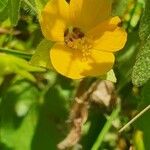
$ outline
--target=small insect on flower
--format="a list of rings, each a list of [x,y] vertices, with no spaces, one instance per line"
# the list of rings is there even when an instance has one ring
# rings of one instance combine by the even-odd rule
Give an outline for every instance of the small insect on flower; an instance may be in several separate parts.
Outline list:
[[[96,76],[104,74],[108,72],[113,66],[115,58],[113,53],[123,48],[126,42],[127,38],[127,34],[124,29],[119,26],[121,22],[119,16],[111,17],[111,5],[112,5],[110,0],[50,0],[45,7],[42,12],[40,22],[43,33],[46,39],[56,42],[50,51],[50,56],[51,62],[56,71],[65,76],[74,79],[79,79],[88,76]]]

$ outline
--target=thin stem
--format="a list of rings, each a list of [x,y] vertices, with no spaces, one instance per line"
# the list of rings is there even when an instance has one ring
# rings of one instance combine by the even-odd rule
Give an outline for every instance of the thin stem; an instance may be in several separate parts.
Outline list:
[[[10,49],[0,48],[0,54],[1,52],[7,54],[11,54],[22,58],[28,60],[30,60],[32,56],[32,54],[25,53],[20,51]]]
[[[149,105],[145,108],[132,119],[124,126],[119,130],[119,134],[120,133],[122,132],[134,122],[147,111],[150,109],[150,105]]]
[[[118,115],[120,111],[120,105],[118,104],[116,108],[115,108],[110,116],[109,120],[107,120],[107,121],[100,133],[98,137],[91,150],[98,150],[102,143],[105,136],[111,127],[112,126],[112,122]]]
[[[33,5],[27,0],[23,0],[37,15],[38,14],[37,11]]]

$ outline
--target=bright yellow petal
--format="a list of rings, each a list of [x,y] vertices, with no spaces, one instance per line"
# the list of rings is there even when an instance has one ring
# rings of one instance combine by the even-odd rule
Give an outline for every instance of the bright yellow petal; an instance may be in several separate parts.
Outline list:
[[[94,40],[94,49],[103,51],[114,52],[119,50],[123,48],[127,40],[127,34],[125,30],[123,28],[119,27],[118,28],[118,24],[122,21],[118,18],[120,17],[114,17],[112,18],[107,20],[101,23],[97,26],[89,31],[87,34],[87,36],[88,36]]]
[[[69,7],[68,3],[64,0],[50,0],[47,4],[42,12],[41,16],[41,20],[40,20],[42,31],[44,35],[48,40],[57,41],[63,41],[64,39],[64,32],[66,28],[68,21],[69,11]]]
[[[113,53],[99,51],[92,49],[91,50],[91,55],[87,62],[86,62],[88,67],[87,67],[88,69],[85,68],[83,72],[80,74],[87,76],[96,76],[103,75],[112,69],[115,59],[114,55],[113,54]]]
[[[117,16],[112,18],[107,19],[100,23],[96,26],[87,32],[86,35],[93,39],[94,40],[96,40],[102,36],[105,31],[112,31],[117,27],[120,22],[121,24],[121,19]]]
[[[70,15],[72,22],[72,24],[78,27],[80,27],[84,30],[88,30],[90,29],[102,21],[110,16],[111,10],[111,0],[71,0],[70,3]]]
[[[114,52],[120,50],[124,47],[127,40],[127,34],[124,29],[123,29],[119,27],[118,27],[113,31],[106,31],[99,39],[95,41],[94,45],[94,49],[100,50],[103,51]]]
[[[111,69],[114,62],[114,55],[111,53],[103,52],[92,50],[91,51],[91,55],[85,59],[83,58],[83,54],[78,50],[74,50],[69,48],[62,44],[56,43],[52,49],[51,48],[50,55],[51,61],[53,66],[56,70],[56,71],[65,76],[69,78],[75,79],[79,79],[88,76],[94,76],[101,75],[105,73]]]

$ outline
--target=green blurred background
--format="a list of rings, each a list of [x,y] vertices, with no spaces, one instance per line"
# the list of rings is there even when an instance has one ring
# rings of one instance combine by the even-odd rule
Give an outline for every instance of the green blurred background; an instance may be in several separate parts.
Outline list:
[[[43,54],[54,44],[45,40],[42,34],[38,20],[37,13],[39,14],[48,0],[0,0],[0,150],[56,150],[58,143],[66,137],[71,127],[67,122],[69,113],[80,81],[74,81],[57,74],[55,71],[38,67],[47,67],[47,57]],[[90,106],[88,119],[82,129],[82,136],[80,142],[69,149],[77,150],[81,149],[86,150],[130,150],[149,150],[150,146],[149,142],[150,136],[150,112],[147,112],[120,134],[118,133],[119,129],[134,117],[137,113],[150,104],[150,80],[149,82],[150,74],[150,4],[148,0],[113,0],[113,15],[119,15],[123,20],[122,24],[128,33],[128,41],[123,51],[116,53],[116,63],[114,67],[115,78],[117,79],[115,86],[115,92],[121,101],[118,105],[119,109],[115,107],[105,107],[92,103]],[[39,51],[40,58],[34,58],[39,62],[38,66],[32,66],[29,63],[35,50]],[[96,80],[96,78],[88,78],[86,82],[90,83]],[[110,112],[116,112],[112,125],[109,118],[114,117],[114,114]],[[93,149],[93,145],[99,145],[97,149]],[[97,78],[101,81],[102,77]],[[100,135],[101,139],[98,138]]]

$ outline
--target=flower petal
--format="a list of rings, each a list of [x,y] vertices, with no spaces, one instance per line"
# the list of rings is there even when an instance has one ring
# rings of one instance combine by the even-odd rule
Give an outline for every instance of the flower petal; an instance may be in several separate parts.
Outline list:
[[[101,23],[97,26],[89,31],[87,34],[88,37],[91,38],[95,41],[94,44],[94,49],[103,51],[114,52],[119,50],[123,48],[127,40],[127,34],[125,30],[123,28],[119,27],[118,28],[118,24],[122,21],[118,18],[120,17],[114,17],[112,18],[107,20]]]
[[[90,29],[99,23],[103,20],[109,17],[111,12],[111,3],[113,3],[109,0],[71,0],[70,3],[70,15],[72,22],[72,24],[78,27],[80,27],[84,30],[88,30]]]
[[[86,33],[86,35],[93,39],[93,40],[97,40],[98,39],[102,36],[105,31],[111,31],[115,29],[118,25],[120,22],[121,24],[121,19],[117,16],[112,18],[107,19],[102,22],[98,24],[93,28]]]
[[[68,21],[69,11],[69,7],[68,3],[64,0],[50,0],[47,4],[42,12],[40,21],[41,25],[42,31],[44,35],[48,40],[57,41],[63,41],[64,39],[64,32],[66,28]]]
[[[119,27],[118,27],[113,31],[106,31],[99,39],[95,41],[94,46],[94,48],[98,50],[111,52],[115,52],[123,48],[124,47],[127,40],[127,34],[124,29],[123,29]]]
[[[51,48],[50,55],[51,61],[53,66],[56,70],[56,71],[65,76],[69,78],[75,79],[79,79],[88,76],[95,76],[104,74],[112,68],[114,61],[114,56],[112,53],[102,52],[94,50],[90,50],[91,52],[90,56],[89,56],[85,59],[84,60],[82,52],[78,50],[74,50],[67,47],[64,44],[56,43],[52,49]]]
[[[87,71],[85,68],[84,71],[83,70],[82,75],[89,76],[96,76],[103,75],[108,72],[108,71],[112,69],[115,59],[115,58],[113,54],[113,53],[99,51],[92,49],[91,50],[91,55],[87,62],[88,67]]]

